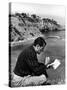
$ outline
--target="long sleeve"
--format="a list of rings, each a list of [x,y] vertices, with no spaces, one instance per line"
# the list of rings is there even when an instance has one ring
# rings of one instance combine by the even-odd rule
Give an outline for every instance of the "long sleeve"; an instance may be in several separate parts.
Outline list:
[[[28,57],[26,61],[27,64],[32,71],[35,75],[40,75],[44,73],[46,69],[46,67],[43,63],[39,63],[37,59],[36,55],[35,55],[31,53],[30,52],[30,56],[29,54]]]

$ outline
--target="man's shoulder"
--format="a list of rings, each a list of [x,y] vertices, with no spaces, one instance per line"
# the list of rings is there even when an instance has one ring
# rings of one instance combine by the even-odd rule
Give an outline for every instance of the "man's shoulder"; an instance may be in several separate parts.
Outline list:
[[[32,53],[35,52],[33,48],[33,45],[31,45],[25,48],[24,49],[22,52],[23,53],[27,53],[28,54],[32,52]]]

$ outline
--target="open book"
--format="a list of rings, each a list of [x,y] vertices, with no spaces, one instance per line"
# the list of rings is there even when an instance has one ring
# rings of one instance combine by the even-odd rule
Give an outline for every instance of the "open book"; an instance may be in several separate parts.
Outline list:
[[[55,69],[57,69],[60,65],[61,63],[59,59],[55,59],[53,63],[52,63],[47,66],[51,66]]]

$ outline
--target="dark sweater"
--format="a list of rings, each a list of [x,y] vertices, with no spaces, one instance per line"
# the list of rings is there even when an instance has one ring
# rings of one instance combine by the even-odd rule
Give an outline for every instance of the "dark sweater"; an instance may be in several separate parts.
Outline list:
[[[46,66],[42,63],[39,63],[37,57],[36,53],[33,47],[34,46],[30,46],[26,48],[21,52],[21,53],[18,58],[14,71],[15,74],[21,76],[21,77],[29,75],[33,75],[37,76],[43,74],[45,74],[47,76],[46,70]]]

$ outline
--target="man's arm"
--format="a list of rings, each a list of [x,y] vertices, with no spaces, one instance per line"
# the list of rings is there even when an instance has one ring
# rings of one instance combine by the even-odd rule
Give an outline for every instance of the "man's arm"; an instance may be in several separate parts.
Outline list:
[[[37,59],[37,57],[35,57],[35,56],[30,54],[29,56],[28,54],[28,57],[26,61],[27,64],[31,70],[35,75],[39,75],[43,74],[46,70],[46,66],[42,63],[39,63]]]

